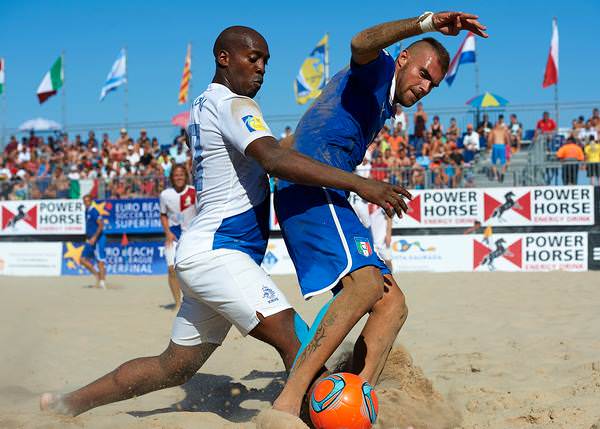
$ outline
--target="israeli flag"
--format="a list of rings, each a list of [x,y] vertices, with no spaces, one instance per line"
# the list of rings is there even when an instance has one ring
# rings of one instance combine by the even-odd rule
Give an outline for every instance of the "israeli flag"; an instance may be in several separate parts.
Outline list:
[[[475,63],[476,61],[475,34],[469,32],[459,48],[456,54],[450,63],[445,79],[450,87],[458,71],[460,64]]]
[[[126,52],[125,49],[121,49],[118,59],[114,63],[108,75],[105,83],[101,90],[100,101],[102,101],[107,94],[107,93],[116,89],[127,82]]]

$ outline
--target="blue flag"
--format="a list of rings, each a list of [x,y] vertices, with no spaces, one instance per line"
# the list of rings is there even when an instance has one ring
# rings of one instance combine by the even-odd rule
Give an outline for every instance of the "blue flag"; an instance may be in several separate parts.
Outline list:
[[[105,83],[101,90],[100,101],[102,101],[107,94],[107,93],[116,89],[127,82],[126,52],[125,49],[121,49],[119,56],[113,65],[108,75]]]

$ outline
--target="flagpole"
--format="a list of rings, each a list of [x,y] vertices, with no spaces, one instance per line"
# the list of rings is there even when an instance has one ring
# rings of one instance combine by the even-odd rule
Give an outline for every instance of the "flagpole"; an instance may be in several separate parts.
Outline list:
[[[2,133],[0,143],[0,145],[3,149],[5,146],[5,136],[6,114],[7,109],[6,106],[6,61],[0,58],[0,61],[2,61],[2,71],[4,75],[4,79],[2,83],[2,95],[1,93],[2,99]]]
[[[557,63],[557,80],[554,86],[554,93],[555,109],[555,113],[557,130],[558,132],[560,127],[559,122],[559,103],[558,82],[558,58],[556,59]],[[557,17],[553,18],[555,25],[556,29],[557,27]]]
[[[67,115],[66,111],[67,109],[66,96],[65,63],[65,51],[63,50],[61,54],[62,70],[61,69],[62,75],[62,119],[63,133],[67,133],[67,122],[66,115]]]
[[[124,128],[128,130],[128,75],[128,71],[127,50],[127,46],[124,47],[125,61],[125,77],[124,100]]]
[[[329,81],[329,33],[326,33],[327,37],[327,42],[325,48],[325,83],[327,84]]]
[[[475,61],[474,60],[475,70],[475,96],[479,96],[480,94],[479,68],[478,63],[478,57],[477,59],[478,54],[476,54]],[[479,105],[476,109],[476,120],[474,125],[475,129],[477,129],[480,119],[480,110]]]

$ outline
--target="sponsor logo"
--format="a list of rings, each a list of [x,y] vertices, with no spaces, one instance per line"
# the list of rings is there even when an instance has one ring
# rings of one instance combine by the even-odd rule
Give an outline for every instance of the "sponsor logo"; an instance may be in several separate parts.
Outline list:
[[[269,250],[268,250],[265,255],[262,263],[264,267],[268,269],[269,270],[275,266],[277,264],[278,260],[274,253]]]
[[[531,191],[527,192],[516,200],[516,194],[511,190],[504,195],[504,202],[500,202],[488,194],[484,192],[484,220],[495,219],[502,222],[506,221],[503,217],[508,211],[513,211],[528,220],[531,220]]]
[[[355,237],[354,239],[358,253],[362,255],[363,256],[368,257],[373,253],[371,245],[368,239],[367,238],[359,237]]]
[[[37,228],[37,212],[38,208],[36,204],[27,210],[26,209],[25,205],[21,204],[17,207],[17,210],[16,214],[3,205],[2,210],[2,229],[10,228],[15,229],[20,222],[29,225],[35,229]]]
[[[267,128],[262,118],[258,116],[251,115],[247,115],[247,116],[242,117],[242,120],[246,126],[249,132],[260,131],[265,131]]]
[[[421,192],[408,202],[408,207],[407,216],[422,225],[435,226],[451,226],[472,224],[477,217],[478,213],[478,191],[474,190],[470,190],[458,189],[459,190],[425,191]]]
[[[408,252],[411,248],[419,252],[433,252],[436,250],[436,246],[423,247],[420,241],[408,241],[404,239],[399,239],[401,240],[395,241],[392,245],[392,249],[397,252],[404,253]]]
[[[516,266],[520,268],[522,267],[522,239],[518,239],[514,243],[507,245],[505,238],[498,238],[494,243],[494,249],[492,249],[485,244],[477,240],[473,240],[473,269],[480,267],[484,267],[491,271],[496,271],[496,264],[499,259],[504,259]]]
[[[270,304],[275,302],[279,300],[279,299],[275,291],[271,288],[267,286],[262,286],[262,291],[263,293],[262,298],[268,302]]]

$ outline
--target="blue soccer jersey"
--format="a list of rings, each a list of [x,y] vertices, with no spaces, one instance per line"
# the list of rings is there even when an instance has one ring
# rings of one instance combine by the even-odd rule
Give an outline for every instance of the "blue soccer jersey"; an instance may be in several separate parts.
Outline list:
[[[86,209],[86,237],[91,238],[96,232],[98,228],[98,220],[101,219],[101,215],[95,207],[90,207]],[[102,231],[101,236],[105,233]]]
[[[287,248],[295,267],[303,296],[308,298],[334,288],[344,276],[365,266],[376,266],[384,275],[390,272],[373,251],[373,243],[370,231],[363,226],[350,205],[344,191],[299,185],[280,179],[276,188],[275,207]],[[374,61],[364,65],[352,64],[334,76],[321,95],[300,121],[295,133],[294,149],[316,160],[347,171],[353,171],[361,162],[369,145],[393,112],[395,61],[383,50]]]
[[[296,150],[322,162],[347,171],[353,171],[362,161],[369,145],[383,126],[386,120],[393,115],[393,83],[395,68],[395,61],[387,52],[381,51],[377,59],[365,65],[353,64],[336,74],[326,87],[321,95],[301,119],[294,134]]]

